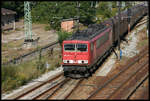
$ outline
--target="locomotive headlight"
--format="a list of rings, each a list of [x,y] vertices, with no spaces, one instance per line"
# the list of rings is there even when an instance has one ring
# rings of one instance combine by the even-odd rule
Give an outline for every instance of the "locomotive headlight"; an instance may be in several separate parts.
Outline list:
[[[81,64],[87,64],[88,62],[88,60],[78,60],[78,63]]]
[[[81,64],[82,62],[82,60],[78,60],[78,63]]]
[[[74,63],[74,61],[72,60],[63,60],[64,63]]]

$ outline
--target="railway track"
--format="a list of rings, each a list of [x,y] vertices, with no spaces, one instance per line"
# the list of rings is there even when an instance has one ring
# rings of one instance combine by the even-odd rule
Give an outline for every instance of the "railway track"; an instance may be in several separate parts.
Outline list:
[[[148,59],[143,59],[146,58],[148,53],[148,49],[147,51],[143,52],[139,57],[135,58],[132,62],[122,69],[119,73],[115,75],[105,82],[101,83],[103,84],[99,86],[98,89],[97,89],[88,96],[87,99],[128,99],[131,95],[136,88],[137,90],[137,86],[139,86],[148,76]],[[134,85],[135,84],[137,85]]]
[[[138,88],[134,90],[131,94],[128,99],[130,100],[134,99],[132,100],[140,99],[147,100],[149,97],[149,82],[148,84],[149,80],[149,76],[147,79],[143,80],[142,84],[136,87]]]
[[[47,90],[46,92],[34,98],[35,99],[39,99],[37,100],[42,99],[42,100],[45,99],[45,100],[49,98],[62,87],[65,83],[69,81],[71,79],[66,78],[65,80],[64,78],[64,81],[60,83],[60,84],[56,86],[52,89]]]
[[[10,96],[5,99],[25,100],[23,99],[38,100],[55,99],[67,99],[67,98],[73,91],[75,89],[79,86],[80,82],[84,79],[79,79],[75,80],[77,79],[66,78],[64,77],[62,72],[58,74],[50,79],[46,81],[42,81],[38,84],[37,85],[33,85],[33,86],[21,91],[16,94]]]
[[[40,91],[38,92],[40,93],[34,92],[31,90],[32,93],[24,96],[24,95],[20,98],[19,96],[19,100],[27,99],[40,100],[59,99],[66,99],[75,88],[79,85],[82,80],[74,80],[70,78],[61,77],[61,78],[56,81],[54,81],[50,84],[44,84],[45,87],[43,89],[37,88],[36,90]]]
[[[49,100],[56,99],[67,99],[70,94],[71,94],[74,89],[78,87],[82,80],[83,82],[83,79],[77,79],[77,80],[69,78],[69,81],[62,83],[64,84],[59,85],[59,87],[55,89],[52,93],[48,93],[50,94],[45,98]]]
[[[67,79],[63,77],[62,77],[58,79],[51,82],[52,83],[43,84],[45,85],[41,88],[36,89],[37,91],[32,92],[32,93],[25,96],[21,98],[18,99],[31,99],[31,100],[39,98],[40,96],[44,94],[50,90],[51,90],[60,85],[67,81],[69,79]],[[37,94],[37,92],[38,92],[38,93]]]
[[[41,93],[45,92],[45,89],[50,89],[59,84],[64,80],[63,73],[64,72],[61,72],[57,73],[58,74],[52,76],[52,77],[45,81],[38,81],[38,83],[37,84],[24,89],[19,92],[17,92],[17,93],[10,96],[4,99],[17,99],[15,100],[22,99],[33,99],[40,95]]]
[[[139,27],[139,26],[144,24],[147,23],[148,23],[149,19],[148,20],[148,16],[145,16],[144,18],[139,21],[139,23],[134,27]]]

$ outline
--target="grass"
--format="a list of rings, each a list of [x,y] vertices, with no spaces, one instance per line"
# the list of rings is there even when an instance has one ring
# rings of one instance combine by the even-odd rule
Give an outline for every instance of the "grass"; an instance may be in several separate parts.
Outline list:
[[[144,39],[146,40],[141,40],[137,45],[138,48],[140,48],[146,45],[148,45],[148,39]]]
[[[2,66],[2,92],[5,92],[11,90],[20,86],[24,84],[29,80],[34,78],[38,76],[34,75],[37,71],[37,70],[34,65],[35,65],[34,63],[30,62],[29,63],[25,63],[17,66],[16,65]]]
[[[47,31],[51,30],[51,27],[48,25],[44,27],[45,31]]]
[[[8,51],[8,47],[6,43],[2,44],[2,51]]]
[[[52,56],[48,56],[48,54],[44,55],[46,56],[41,56],[41,59],[37,58],[31,61],[30,61],[23,63],[22,63],[18,65],[13,65],[3,66],[2,64],[2,69],[0,70],[2,70],[1,74],[2,73],[1,77],[3,78],[1,79],[2,85],[2,93],[8,92],[21,86],[27,83],[33,79],[38,77],[44,73],[55,69],[55,68],[59,67],[61,62],[60,51],[54,51],[53,55]],[[46,64],[47,61],[50,65],[51,66],[47,69],[45,64]]]
[[[24,29],[22,28],[16,28],[15,31],[22,31]]]
[[[6,43],[2,43],[2,52],[8,51],[7,54],[2,54],[2,63],[9,61],[10,59],[14,59],[14,58],[18,57],[24,53],[24,54],[29,52],[30,51],[31,51],[37,48],[38,47],[34,47],[32,48],[27,50],[22,48],[22,47],[24,40],[17,40],[15,41],[17,42],[13,41]],[[41,47],[40,45],[39,47]],[[17,49],[14,49],[15,48]]]
[[[11,48],[16,48],[14,47],[18,48],[22,46],[20,45],[22,45],[24,41],[22,40],[17,40],[15,41],[17,42],[13,41],[6,43],[2,43],[2,51],[5,51]]]
[[[142,34],[140,36],[140,40],[137,44],[137,48],[141,49],[142,47],[148,45],[149,38],[147,36],[147,31],[146,33],[147,29],[145,28],[143,29],[138,33]]]

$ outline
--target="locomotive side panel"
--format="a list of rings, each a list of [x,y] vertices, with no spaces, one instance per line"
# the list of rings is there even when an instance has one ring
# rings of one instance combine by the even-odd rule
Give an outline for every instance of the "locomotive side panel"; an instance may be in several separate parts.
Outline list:
[[[109,49],[112,45],[112,28],[111,27],[108,29],[95,40],[91,41],[91,45],[90,43],[91,49],[91,65],[95,63],[106,51],[107,53],[107,49],[108,51]]]

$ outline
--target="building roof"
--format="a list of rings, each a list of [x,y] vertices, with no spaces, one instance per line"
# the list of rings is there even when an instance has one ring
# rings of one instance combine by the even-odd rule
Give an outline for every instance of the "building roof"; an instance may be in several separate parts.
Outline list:
[[[70,19],[65,19],[61,20],[62,22],[66,21],[70,21],[77,20],[77,18],[68,18]]]
[[[16,14],[16,12],[14,11],[3,8],[1,8],[1,14],[3,15]]]

